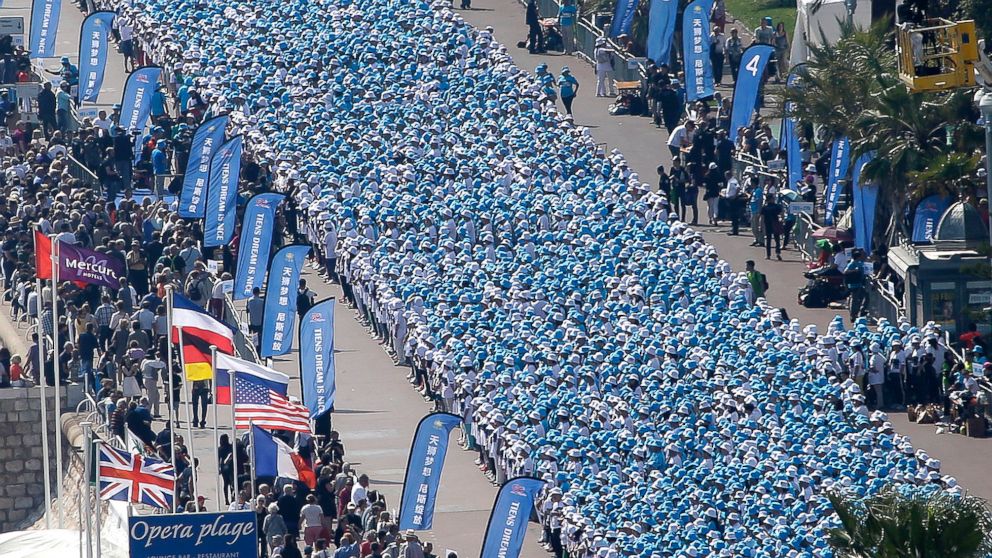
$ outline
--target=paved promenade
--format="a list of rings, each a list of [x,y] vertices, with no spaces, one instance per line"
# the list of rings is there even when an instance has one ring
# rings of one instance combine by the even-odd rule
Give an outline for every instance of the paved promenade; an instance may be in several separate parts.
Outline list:
[[[333,426],[341,433],[347,452],[346,459],[371,477],[373,488],[384,492],[391,507],[398,506],[409,445],[419,419],[432,408],[405,381],[407,369],[396,366],[344,304],[337,305],[335,337],[337,376],[337,402]],[[647,117],[610,117],[606,111],[611,99],[595,98],[595,78],[591,67],[576,58],[552,55],[533,56],[514,45],[525,36],[522,6],[515,0],[473,0],[475,10],[459,12],[470,22],[480,27],[493,26],[498,40],[508,45],[518,65],[529,72],[543,60],[556,75],[562,65],[569,65],[582,85],[575,107],[576,123],[590,127],[598,141],[621,150],[644,181],[653,183],[657,164],[670,165],[664,131],[656,129]],[[440,550],[451,548],[464,557],[477,556],[496,490],[473,464],[474,454],[457,450],[453,445],[448,455],[434,523],[435,529],[423,536]],[[770,300],[804,322],[824,325],[835,315],[833,311],[803,309],[796,302],[796,290],[804,283],[801,274],[804,267],[795,249],[784,253],[784,262],[764,261],[763,249],[749,246],[749,237],[728,237],[727,227],[700,227],[700,231],[736,269],[743,269],[746,259],[754,259],[770,279]],[[992,484],[985,479],[986,465],[992,461],[992,440],[976,440],[954,435],[936,435],[932,426],[908,424],[903,415],[892,417],[899,431],[911,435],[914,443],[942,461],[944,472],[956,476],[963,485],[982,497],[992,498]],[[194,430],[193,447],[201,462],[199,471],[201,491],[210,498],[211,510],[216,502],[216,461],[211,412],[206,430]],[[80,26],[83,17],[71,2],[64,2],[56,50],[76,61]],[[126,76],[119,56],[112,55],[99,105],[105,108],[119,101]],[[291,394],[299,395],[297,350],[275,361],[274,367],[292,377]],[[305,276],[321,299],[342,294],[337,287],[325,284],[307,268]],[[548,556],[536,543],[540,531],[532,524],[522,556],[532,558]],[[0,11],[4,15],[29,16],[30,0],[8,0]],[[0,314],[0,333],[9,345],[12,335],[23,335],[24,330],[12,327],[5,311]],[[220,415],[221,431],[229,431],[229,414],[224,408]],[[58,58],[46,60],[48,68],[58,66]]]

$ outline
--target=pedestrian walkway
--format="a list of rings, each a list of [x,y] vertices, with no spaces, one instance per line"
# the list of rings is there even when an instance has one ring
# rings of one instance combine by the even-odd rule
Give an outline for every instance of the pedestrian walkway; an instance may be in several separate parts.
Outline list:
[[[557,75],[563,65],[567,65],[582,87],[572,107],[576,124],[590,128],[594,137],[609,149],[617,148],[623,153],[630,166],[646,182],[657,185],[656,167],[660,164],[671,168],[671,158],[667,145],[667,132],[654,126],[651,118],[639,116],[610,116],[607,110],[614,98],[596,98],[596,76],[592,66],[577,57],[552,52],[534,55],[523,48],[518,48],[517,43],[525,38],[524,7],[518,0],[473,0],[471,10],[457,10],[465,20],[480,28],[493,27],[496,38],[507,47],[517,65],[530,72],[541,63],[548,63],[549,71]],[[783,261],[765,260],[763,248],[751,246],[752,237],[745,231],[738,237],[728,236],[729,222],[716,227],[700,225],[697,229],[702,233],[706,241],[716,248],[721,258],[729,262],[735,270],[744,270],[747,259],[755,260],[758,270],[767,275],[770,287],[766,297],[772,305],[786,309],[790,317],[797,318],[804,324],[815,324],[823,329],[839,311],[824,309],[808,309],[798,304],[798,290],[807,283],[802,274],[806,268],[800,254],[794,248],[783,252]],[[732,81],[728,77],[718,90],[725,96],[733,94]],[[700,200],[699,207],[704,208],[706,204]],[[541,14],[552,18],[557,14]]]
[[[56,57],[45,59],[33,59],[34,65],[54,70],[58,69],[60,56],[68,56],[73,64],[78,66],[80,29],[85,16],[72,1],[64,0],[62,6],[56,38]],[[86,103],[81,107],[83,114],[104,108],[110,113],[110,108],[121,100],[127,75],[124,70],[122,57],[113,50],[116,45],[112,44],[110,54],[98,103]],[[23,17],[25,22],[25,32],[29,31],[32,0],[7,0],[0,9],[0,15],[14,17]]]
[[[410,445],[416,428],[422,417],[433,410],[433,406],[422,399],[405,378],[410,368],[396,366],[344,302],[335,308],[335,331],[336,403],[332,418],[333,429],[339,431],[347,452],[345,459],[371,478],[371,487],[384,493],[389,504],[395,507],[399,504]],[[434,530],[421,533],[421,540],[433,542],[437,550],[448,548],[457,551],[460,557],[478,556],[496,491],[473,462],[477,454],[458,450],[457,431],[452,433],[434,516]],[[298,345],[293,352],[275,360],[274,368],[291,376],[290,393],[299,395]],[[339,287],[326,284],[308,266],[303,276],[320,299],[343,296]],[[526,558],[548,558],[536,542],[541,534],[537,524],[531,524],[521,557]]]
[[[405,381],[406,368],[396,367],[345,305],[339,304],[336,311],[336,335],[337,403],[333,419],[335,429],[340,431],[347,450],[347,460],[372,477],[372,487],[383,492],[391,506],[398,505],[409,445],[418,421],[431,409]],[[577,60],[559,56],[531,56],[513,46],[522,34],[522,8],[513,0],[475,0],[480,9],[465,13],[468,20],[480,26],[493,25],[499,38],[510,47],[522,68],[531,68],[544,59],[556,73],[564,63],[572,67],[584,87],[576,103],[577,123],[591,127],[595,137],[624,152],[636,171],[649,182],[658,161],[667,163],[664,132],[658,132],[647,118],[611,117],[605,112],[610,100],[593,97],[595,83],[591,69]],[[435,543],[439,551],[451,547],[463,557],[478,553],[495,491],[473,464],[474,454],[453,450],[449,453],[435,517],[435,529],[422,537]],[[834,313],[794,310],[794,288],[801,278],[799,263],[764,262],[758,249],[747,250],[743,240],[725,237],[725,228],[702,228],[706,236],[736,269],[743,269],[743,261],[749,257],[759,261],[759,268],[766,272],[772,285],[771,300],[805,323],[826,323]],[[992,449],[992,444],[956,436],[935,438],[930,427],[899,424],[914,435],[914,442],[945,462],[945,472],[953,475],[976,493],[988,497],[990,489],[978,473]],[[216,464],[212,413],[208,413],[208,429],[195,431],[192,442],[199,464],[200,490],[209,497],[208,506],[212,510],[218,496],[214,488]],[[60,24],[59,52],[75,52],[82,15],[72,5],[66,2]],[[118,100],[125,80],[118,55],[112,57],[100,103],[106,107]],[[292,376],[291,394],[300,396],[297,350],[276,360],[273,367]],[[321,299],[341,294],[337,288],[323,283],[308,269],[305,276]],[[522,556],[531,557],[547,556],[536,543],[540,532],[532,524]],[[11,3],[27,16],[26,0]],[[230,419],[221,412],[220,422],[225,425]]]

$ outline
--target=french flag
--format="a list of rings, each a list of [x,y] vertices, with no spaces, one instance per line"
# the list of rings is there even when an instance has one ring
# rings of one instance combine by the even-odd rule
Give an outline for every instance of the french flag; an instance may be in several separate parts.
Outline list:
[[[256,476],[263,477],[280,477],[300,481],[313,490],[316,486],[317,482],[315,473],[303,457],[284,442],[257,426],[253,426],[251,439],[254,446],[254,453]]]
[[[216,358],[217,376],[216,374],[217,388],[216,398],[219,405],[231,405],[230,372],[252,376],[254,383],[263,385],[283,396],[287,395],[289,378],[288,376],[265,366],[218,352]]]

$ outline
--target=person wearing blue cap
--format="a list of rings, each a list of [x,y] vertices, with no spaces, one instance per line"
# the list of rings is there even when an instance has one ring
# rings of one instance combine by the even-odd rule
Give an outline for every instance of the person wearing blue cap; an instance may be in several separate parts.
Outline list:
[[[155,143],[154,149],[152,150],[150,158],[153,172],[156,178],[156,184],[163,175],[170,174],[170,163],[167,148],[168,142],[164,139],[158,139]]]
[[[70,126],[71,107],[73,99],[69,82],[64,81],[59,84],[59,88],[56,94],[56,118],[58,129],[64,134],[68,133]]]
[[[579,81],[572,75],[568,66],[563,66],[558,81],[559,90],[562,101],[568,115],[572,115],[572,104],[579,90]]]
[[[150,111],[152,122],[157,124],[161,122],[163,118],[169,117],[166,107],[167,99],[166,101],[165,84],[159,83],[151,96]]]
[[[71,89],[78,86],[79,72],[77,65],[72,64],[68,56],[62,56],[60,60],[60,67],[56,70],[44,69],[47,73],[60,76],[63,82],[67,83]]]
[[[120,124],[121,111],[122,109],[121,104],[116,103],[112,106],[112,110],[109,119],[116,125]]]

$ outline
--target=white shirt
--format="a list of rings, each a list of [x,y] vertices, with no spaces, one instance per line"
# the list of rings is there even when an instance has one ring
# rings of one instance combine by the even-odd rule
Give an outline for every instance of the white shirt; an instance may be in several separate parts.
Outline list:
[[[738,197],[740,192],[740,185],[738,179],[731,177],[727,184],[726,197],[729,199],[733,199]]]
[[[872,385],[880,385],[884,383],[885,379],[885,359],[880,353],[873,353],[869,360],[870,366],[868,372],[868,382]]]
[[[322,511],[321,507],[316,504],[308,504],[301,508],[300,515],[303,519],[306,527],[317,527],[322,525],[321,521]]]
[[[351,502],[357,506],[361,501],[367,501],[367,489],[356,483],[352,488],[351,497]]]
[[[120,37],[122,41],[129,40],[133,39],[133,27],[128,23],[122,22],[119,27],[119,31]]]
[[[969,390],[972,395],[978,395],[979,386],[977,382],[973,376],[968,375],[964,377],[963,382],[965,388]]]
[[[93,120],[93,124],[98,127],[108,132],[112,124],[111,120],[107,118],[102,119],[98,118]]]
[[[325,257],[330,258],[336,258],[337,240],[338,240],[336,230],[332,229],[326,231],[324,238]]]
[[[691,145],[693,137],[693,132],[688,131],[684,124],[675,128],[668,140],[667,144],[671,147],[685,147]]]

